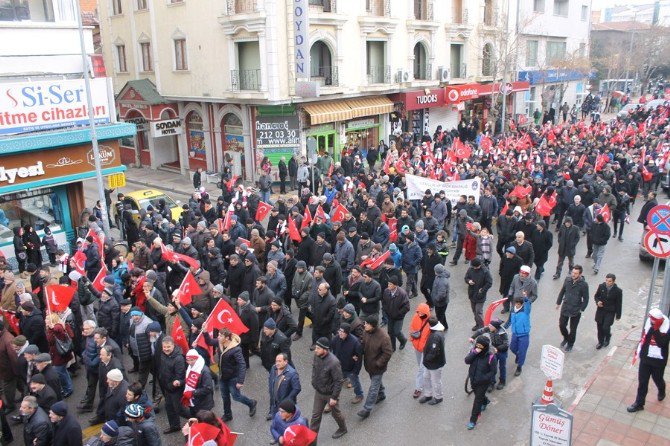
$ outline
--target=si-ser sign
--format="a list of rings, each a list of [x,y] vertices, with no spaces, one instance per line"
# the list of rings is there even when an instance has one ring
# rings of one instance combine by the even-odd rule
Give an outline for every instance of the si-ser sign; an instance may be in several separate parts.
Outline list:
[[[255,125],[256,149],[274,148],[290,148],[300,146],[299,127],[299,120],[297,116],[282,116],[278,117],[257,117]]]
[[[179,135],[183,133],[183,129],[182,120],[178,118],[174,119],[152,122],[150,124],[150,130],[151,136],[155,138],[160,137],[168,136]]]

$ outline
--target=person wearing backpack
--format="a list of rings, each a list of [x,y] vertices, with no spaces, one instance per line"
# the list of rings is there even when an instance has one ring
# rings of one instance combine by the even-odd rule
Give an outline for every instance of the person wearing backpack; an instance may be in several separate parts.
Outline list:
[[[63,324],[57,314],[53,313],[48,316],[46,321],[47,329],[47,340],[49,347],[49,354],[52,359],[52,364],[60,379],[64,399],[73,394],[73,386],[71,378],[67,370],[67,366],[68,362],[74,359],[72,339],[75,336],[68,324]]]
[[[490,341],[488,337],[482,335],[476,338],[475,345],[465,358],[465,363],[469,365],[469,379],[475,395],[470,420],[467,426],[468,431],[474,429],[476,425],[481,412],[485,410],[490,401],[486,396],[486,392],[495,373],[497,368],[497,360],[492,352],[490,352]]]

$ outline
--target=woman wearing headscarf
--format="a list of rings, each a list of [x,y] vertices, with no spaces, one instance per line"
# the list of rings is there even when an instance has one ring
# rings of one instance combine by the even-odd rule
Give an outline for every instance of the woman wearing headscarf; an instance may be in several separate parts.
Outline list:
[[[38,267],[42,265],[41,246],[41,242],[39,237],[36,233],[32,225],[28,224],[24,226],[23,237],[23,242],[26,247],[27,262],[38,266]]]

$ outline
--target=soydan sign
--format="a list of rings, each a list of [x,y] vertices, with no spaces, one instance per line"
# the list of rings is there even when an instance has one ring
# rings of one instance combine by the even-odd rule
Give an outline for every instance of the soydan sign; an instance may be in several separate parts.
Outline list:
[[[6,135],[53,129],[63,127],[79,126],[88,124],[88,108],[86,104],[86,96],[83,79],[75,80],[56,80],[33,82],[0,84],[0,135]],[[107,94],[107,82],[106,78],[91,79],[91,91],[94,107],[94,115],[97,123],[105,123],[110,122],[110,111]]]
[[[297,78],[309,78],[310,62],[309,58],[310,54],[309,43],[309,16],[308,18],[309,6],[307,0],[293,0],[293,21],[295,45],[295,73]]]

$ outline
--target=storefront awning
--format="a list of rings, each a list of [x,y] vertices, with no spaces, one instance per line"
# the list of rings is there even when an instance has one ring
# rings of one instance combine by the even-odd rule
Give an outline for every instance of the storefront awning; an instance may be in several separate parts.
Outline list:
[[[345,121],[354,117],[352,110],[346,101],[332,101],[305,105],[303,108],[310,116],[311,125],[321,124],[330,122],[341,121]]]
[[[365,116],[371,116],[389,113],[394,111],[394,103],[386,97],[368,97],[370,98],[350,99],[345,102],[351,107],[352,114],[351,118],[355,118]]]

